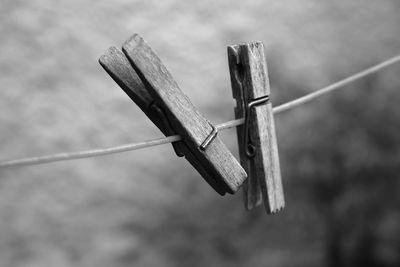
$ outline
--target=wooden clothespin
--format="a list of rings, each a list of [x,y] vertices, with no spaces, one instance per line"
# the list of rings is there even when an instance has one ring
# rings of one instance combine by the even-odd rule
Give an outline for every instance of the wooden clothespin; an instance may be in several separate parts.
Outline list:
[[[180,134],[183,140],[174,144],[174,149],[178,156],[184,156],[212,187],[220,194],[235,193],[247,177],[246,173],[241,166],[218,137],[217,130],[209,121],[204,118],[180,89],[177,84],[161,61],[144,40],[139,35],[135,34],[123,45],[123,53],[115,47],[110,48],[99,60],[101,65],[128,95],[157,126],[165,135]]]
[[[268,213],[274,213],[284,208],[284,198],[282,185],[277,143],[272,106],[270,99],[270,89],[263,44],[259,42],[228,46],[228,56],[233,96],[237,102],[235,113],[236,118],[245,118],[245,124],[237,128],[239,148],[240,160],[248,175],[248,178],[243,185],[245,207],[249,210],[258,205],[263,201],[265,208]]]

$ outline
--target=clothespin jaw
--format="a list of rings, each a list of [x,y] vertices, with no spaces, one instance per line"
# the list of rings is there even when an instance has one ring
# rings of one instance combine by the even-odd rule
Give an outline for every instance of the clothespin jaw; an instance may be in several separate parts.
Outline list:
[[[100,64],[113,79],[123,90],[138,106],[161,131],[161,132],[167,136],[176,134],[169,123],[164,112],[156,105],[151,95],[148,93],[140,79],[121,50],[115,47],[110,47],[99,59]],[[184,156],[182,149],[182,142],[172,143],[176,154],[180,157]]]
[[[123,45],[123,53],[115,48],[111,48],[99,59],[100,63],[110,75],[130,97],[166,135],[171,135],[170,131],[180,135],[183,140],[174,147],[178,155],[183,155],[196,169],[203,177],[219,194],[232,193],[236,192],[246,178],[246,173],[217,135],[217,129],[208,121],[200,113],[183,93],[162,62],[142,38],[135,34]],[[167,126],[159,121],[168,121]]]
[[[259,205],[263,201],[267,213],[274,213],[284,208],[284,198],[282,185],[278,151],[272,107],[270,99],[270,89],[263,44],[259,42],[228,46],[228,56],[233,96],[237,102],[235,113],[236,118],[245,118],[245,123],[237,128],[240,160],[248,175],[248,179],[243,183],[244,199],[245,207],[249,210]]]

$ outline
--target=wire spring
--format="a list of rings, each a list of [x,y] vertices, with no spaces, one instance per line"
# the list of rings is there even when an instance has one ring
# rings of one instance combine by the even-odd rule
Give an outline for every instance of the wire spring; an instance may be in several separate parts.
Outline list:
[[[246,155],[249,159],[250,158],[254,157],[256,153],[256,150],[254,145],[251,140],[249,127],[250,125],[250,113],[252,109],[253,108],[262,104],[267,104],[271,101],[269,95],[265,95],[267,96],[260,97],[251,101],[247,106],[245,110],[245,125],[244,130],[246,149]]]

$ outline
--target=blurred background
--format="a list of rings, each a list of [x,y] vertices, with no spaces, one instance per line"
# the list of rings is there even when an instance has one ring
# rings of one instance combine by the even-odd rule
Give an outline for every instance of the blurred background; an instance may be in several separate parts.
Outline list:
[[[396,65],[352,84],[341,90],[275,117],[287,208],[275,216],[267,216],[262,207],[250,212],[244,211],[241,192],[233,196],[221,197],[214,192],[185,160],[176,157],[171,145],[101,157],[12,169],[0,169],[0,266],[99,266],[400,266],[400,91],[400,66]],[[400,53],[400,4],[399,0],[279,1],[232,1],[122,0],[108,1],[2,0],[0,6],[0,159],[14,158],[113,146],[160,137],[159,131],[100,67],[97,60],[110,45],[120,46],[132,33],[140,33],[155,50],[194,104],[215,124],[234,118],[226,51],[227,45],[243,42],[263,41],[266,47],[273,101],[275,106],[313,91]],[[232,129],[220,134],[237,157],[236,131]]]

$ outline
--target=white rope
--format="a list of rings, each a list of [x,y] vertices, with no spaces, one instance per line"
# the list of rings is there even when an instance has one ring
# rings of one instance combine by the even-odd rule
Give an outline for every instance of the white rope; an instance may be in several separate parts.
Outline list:
[[[32,165],[49,163],[58,161],[62,161],[85,158],[94,157],[123,152],[137,150],[149,147],[180,141],[181,137],[177,135],[135,143],[118,146],[104,149],[98,149],[67,153],[62,153],[43,156],[32,157],[12,160],[8,160],[0,161],[0,168]],[[343,87],[348,84],[354,81],[383,69],[400,61],[400,55],[393,57],[374,66],[355,74],[335,83],[299,98],[281,105],[273,108],[273,113],[276,114],[292,109],[328,93]],[[244,123],[244,118],[233,120],[217,125],[218,130],[223,130],[238,126]]]

